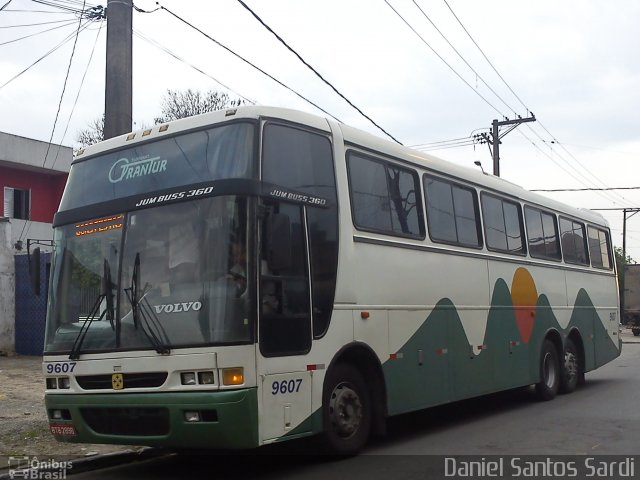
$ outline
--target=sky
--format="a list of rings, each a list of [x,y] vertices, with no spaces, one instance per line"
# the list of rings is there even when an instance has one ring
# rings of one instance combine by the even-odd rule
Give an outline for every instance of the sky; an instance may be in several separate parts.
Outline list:
[[[503,137],[500,149],[502,177],[527,189],[555,189],[640,187],[640,36],[636,31],[640,18],[640,1],[546,0],[527,1],[505,0],[244,0],[255,13],[358,108],[404,145],[415,146],[446,160],[473,168],[476,160],[490,173],[493,167],[487,144],[472,144],[470,135],[488,132],[493,120],[534,114],[538,121],[524,124]],[[74,147],[78,131],[102,115],[104,108],[105,49],[106,23],[92,22],[81,31],[73,48],[79,18],[59,6],[82,7],[82,0],[46,0],[51,6],[29,0],[0,1],[0,131]],[[133,130],[152,124],[166,89],[220,90],[258,104],[292,108],[327,115],[211,41],[149,0],[135,0],[136,7],[151,13],[133,12]],[[387,136],[322,82],[235,0],[159,0],[159,4],[178,15],[342,121],[382,137]],[[553,198],[584,209],[640,208],[640,189],[628,190],[543,193]],[[627,220],[627,253],[640,263],[640,214]],[[611,226],[613,244],[622,247],[622,211],[601,211]],[[70,40],[20,75],[27,68],[69,36]],[[107,5],[94,0],[86,5]]]

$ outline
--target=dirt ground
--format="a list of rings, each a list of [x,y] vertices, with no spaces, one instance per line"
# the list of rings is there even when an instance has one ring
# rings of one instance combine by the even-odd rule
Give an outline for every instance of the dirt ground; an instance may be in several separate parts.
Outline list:
[[[44,378],[42,372],[42,358],[27,356],[0,356],[0,456],[73,456],[82,457],[99,453],[107,453],[131,449],[127,446],[77,444],[57,442],[50,433],[44,403]],[[0,463],[0,471],[6,466]]]

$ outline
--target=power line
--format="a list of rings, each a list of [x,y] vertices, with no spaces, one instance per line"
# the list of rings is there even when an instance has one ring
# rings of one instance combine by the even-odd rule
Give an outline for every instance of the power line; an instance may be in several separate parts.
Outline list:
[[[440,35],[447,43],[464,63],[471,69],[476,76],[508,109],[512,111],[514,115],[518,115],[514,108],[507,103],[484,79],[455,47],[449,40],[435,24],[422,8],[416,1],[417,0],[412,0],[415,6],[419,9],[422,14],[430,23]]]
[[[137,37],[142,39],[181,62],[209,78],[221,86],[243,99],[254,106],[256,102],[237,92],[216,78],[182,58],[155,40],[150,38],[135,30],[133,30],[133,34]],[[146,13],[153,13],[151,12],[143,12]]]
[[[72,64],[73,59],[75,52],[79,35],[81,30],[82,22],[82,17],[78,21],[78,25],[67,69],[65,77],[63,84],[63,88],[60,97],[56,114],[51,134],[43,162],[42,167],[44,168],[46,162],[47,156],[49,152],[55,131],[56,126],[65,92]],[[83,11],[84,9],[84,3],[83,5]],[[90,22],[88,22],[84,25],[86,25]]]
[[[396,14],[420,39],[437,57],[455,73],[458,78],[491,107],[499,114],[504,117],[503,113],[476,90],[438,53],[392,5],[386,0],[385,2]],[[566,173],[577,180],[581,183],[585,183],[576,178],[574,175],[561,165],[545,152],[527,136],[523,133],[519,131],[519,133],[523,136],[536,148]],[[527,107],[527,112],[530,113],[530,111]]]
[[[408,146],[410,148],[417,148],[426,147],[439,144],[448,143],[464,140],[468,140],[472,137],[460,137],[458,138],[452,139],[425,143],[412,145]]]
[[[524,102],[513,89],[500,73],[455,13],[449,4],[447,0],[443,0],[446,5],[452,14],[464,31],[480,52],[496,74],[502,81],[509,90],[525,109],[529,112],[531,111]],[[597,176],[590,171],[563,145],[551,133],[538,118],[538,123],[543,130],[552,138],[553,142],[557,144],[588,174],[596,181],[588,180],[586,176],[573,167],[568,160],[567,160],[554,149],[550,148],[559,158],[572,168],[590,184],[596,184],[605,185],[599,180]],[[544,139],[529,125],[526,126],[542,141],[546,143]],[[623,201],[629,201],[620,195],[617,196]],[[610,196],[608,200],[615,202],[615,198]]]
[[[56,1],[38,0],[31,0],[35,3],[37,3],[55,8],[78,15],[81,15],[85,13],[86,2],[76,1],[68,1],[60,0]],[[95,7],[95,5],[91,5],[91,7]],[[79,5],[82,8],[78,8]]]
[[[601,188],[575,188],[553,189],[534,189],[529,191],[540,192],[570,192],[593,191],[600,191],[623,190],[640,190],[640,187],[605,187]]]
[[[61,11],[39,10],[14,9],[6,9],[1,11],[5,12],[24,13],[35,13],[56,14],[64,14],[68,16],[69,12]]]
[[[93,57],[103,25],[104,21],[101,21],[88,61],[79,86],[77,94],[66,124],[65,129],[59,143],[61,145],[65,137],[69,127],[71,120],[73,114],[77,105],[81,91]],[[50,168],[53,169],[57,161],[60,152],[60,148],[59,146],[56,152],[56,156]],[[46,155],[45,157],[45,163],[46,161]]]
[[[447,144],[440,146],[417,148],[417,150],[424,152],[436,151],[441,150],[445,150],[454,148],[458,148],[475,145],[475,143],[472,139],[471,141],[465,143],[463,142],[456,144],[451,144],[447,145]]]
[[[59,43],[38,59],[26,68],[5,82],[4,84],[0,85],[0,90],[18,78],[47,57],[65,44],[74,37],[75,33],[72,33],[66,37]],[[82,29],[84,30],[88,26],[89,22],[86,22]]]
[[[237,0],[260,24],[277,38],[279,42],[283,45],[292,53],[309,69],[322,81],[353,108],[357,111],[365,118],[386,135],[397,143],[401,145],[403,144],[389,133],[366,114],[342,93],[331,83],[327,80],[313,67],[295,50],[280,36],[270,27],[263,21],[261,17],[254,12],[243,0]]]
[[[470,84],[439,54],[436,51],[416,30],[389,2],[388,0],[384,0],[391,10],[404,22],[407,27],[411,29],[414,33],[447,67],[477,95],[486,103],[493,109],[502,116],[504,116],[504,114],[488,100],[481,94]]]
[[[0,11],[2,11],[10,4],[12,0],[8,0],[1,8],[0,6]]]
[[[75,20],[70,19],[66,19],[64,20],[60,20],[45,22],[36,23],[28,24],[22,24],[14,25],[0,26],[0,29],[17,28],[27,27],[38,26],[67,22],[71,21],[75,23]]]
[[[529,109],[525,104],[510,86],[498,71],[493,64],[485,54],[484,52],[468,31],[455,13],[450,6],[447,0],[443,0],[446,5],[460,25],[465,32],[495,72],[511,92],[518,100],[527,111],[527,116],[530,112]]]
[[[64,95],[76,47],[80,32],[82,31],[82,16],[78,20],[78,26],[75,35],[73,46],[68,65],[58,106],[52,129],[50,137],[44,157],[42,167],[44,168],[51,146],[52,142]],[[24,236],[28,235],[28,228],[25,234],[25,229],[30,223],[30,219],[24,223],[21,233],[18,238],[22,240]],[[87,21],[84,26],[86,28],[91,21]],[[31,216],[31,208],[30,206],[29,219]]]
[[[74,20],[65,20],[66,23],[62,25],[58,25],[44,30],[11,40],[4,42],[0,43],[0,47],[1,46],[16,42],[43,34],[51,31],[69,26],[77,22]]]
[[[278,84],[321,111],[341,123],[344,123],[333,115],[312,101],[279,80],[251,62],[229,48],[186,20],[167,8],[157,3],[161,9],[168,13],[178,20],[190,27],[225,50],[252,67]]]

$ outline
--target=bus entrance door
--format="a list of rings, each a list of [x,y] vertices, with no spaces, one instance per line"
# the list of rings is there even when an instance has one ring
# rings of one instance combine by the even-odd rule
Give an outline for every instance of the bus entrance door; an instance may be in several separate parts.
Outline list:
[[[267,250],[282,249],[285,244],[287,252],[280,252],[275,258],[261,260],[260,282],[259,353],[257,365],[261,388],[260,434],[262,441],[267,443],[278,440],[281,436],[304,434],[311,430],[310,422],[303,422],[311,415],[311,372],[307,371],[307,357],[312,345],[310,279],[307,252],[307,239],[304,210],[298,205],[281,204],[277,206],[278,216],[270,221],[271,228],[267,228],[267,242],[272,248]],[[277,234],[268,231],[281,230]]]

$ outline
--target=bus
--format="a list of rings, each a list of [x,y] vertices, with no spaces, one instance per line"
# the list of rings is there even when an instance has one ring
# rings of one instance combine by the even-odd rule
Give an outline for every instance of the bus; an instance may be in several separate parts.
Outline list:
[[[389,416],[533,384],[542,401],[577,389],[588,373],[620,355],[618,290],[609,229],[601,214],[571,207],[529,192],[505,180],[435,158],[328,119],[288,109],[247,106],[179,120],[103,141],[76,153],[55,221],[43,364],[46,406],[51,433],[60,441],[196,448],[246,449],[316,434],[334,454],[353,454],[361,450],[371,436],[383,434]]]

